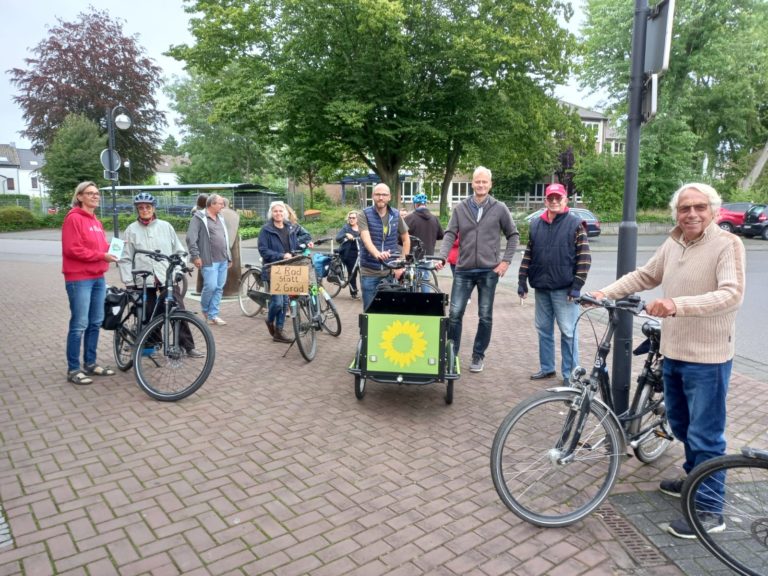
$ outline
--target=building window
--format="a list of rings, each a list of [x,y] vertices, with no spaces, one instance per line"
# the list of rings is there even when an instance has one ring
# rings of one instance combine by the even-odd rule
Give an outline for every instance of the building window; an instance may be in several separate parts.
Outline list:
[[[614,141],[612,144],[612,151],[613,155],[616,155],[623,154],[625,150],[625,143],[621,141]]]
[[[38,178],[36,177],[31,177],[31,188],[34,189],[38,189]]]
[[[10,191],[15,190],[15,183],[13,178],[7,178],[6,182],[7,186],[7,190]]]
[[[470,182],[453,182],[451,186],[451,205],[456,204],[467,198],[473,194]]]

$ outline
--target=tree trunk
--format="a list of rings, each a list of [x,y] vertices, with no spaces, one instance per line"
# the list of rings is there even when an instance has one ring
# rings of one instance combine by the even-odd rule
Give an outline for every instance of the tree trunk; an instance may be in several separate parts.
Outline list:
[[[461,156],[463,147],[460,143],[456,144],[452,147],[449,142],[448,147],[448,152],[446,158],[446,166],[443,180],[441,184],[440,207],[440,217],[448,217],[448,202],[451,192],[452,181]]]
[[[392,196],[391,206],[400,207],[399,169],[402,163],[403,159],[395,155],[388,156],[376,156],[376,160],[375,171],[380,178],[382,182],[389,186]]]
[[[739,188],[743,190],[748,190],[760,176],[765,166],[766,162],[768,162],[768,143],[767,141],[761,153],[749,174],[739,182]]]

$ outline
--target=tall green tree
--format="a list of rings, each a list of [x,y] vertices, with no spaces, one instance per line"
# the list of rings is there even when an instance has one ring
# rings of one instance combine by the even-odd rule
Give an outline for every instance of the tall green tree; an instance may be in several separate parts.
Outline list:
[[[688,166],[681,172],[702,175],[706,178],[717,178],[741,165],[740,159],[763,147],[768,137],[768,4],[763,0],[677,0],[669,70],[661,79],[658,111],[670,120],[685,122],[685,137],[677,139],[673,150],[669,141],[656,138],[643,139],[641,146],[658,146],[649,156],[661,159],[661,146],[667,146],[663,153],[676,155],[675,165],[685,156]],[[587,0],[586,26],[582,30],[584,41],[584,59],[581,78],[585,86],[605,91],[615,113],[623,113],[627,107],[626,100],[629,81],[633,4],[622,0]],[[657,131],[673,136],[676,132],[663,127]]]
[[[98,126],[91,120],[82,115],[70,114],[64,120],[46,151],[46,161],[41,170],[42,177],[49,188],[52,202],[62,206],[68,205],[77,184],[83,181],[103,182],[103,168],[100,162],[100,154],[104,146]]]
[[[183,137],[177,152],[189,154],[190,163],[177,169],[181,183],[194,183],[217,182],[227,183],[258,182],[270,168],[271,162],[267,143],[244,124],[235,129],[228,121],[228,117],[217,116],[211,103],[205,101],[202,95],[207,81],[203,76],[193,72],[190,77],[176,80],[167,87],[167,92],[172,98],[171,107],[179,114]]]
[[[492,2],[457,0],[428,0],[421,2],[398,0],[258,0],[250,2],[225,0],[199,0],[188,3],[195,46],[175,46],[170,53],[209,76],[204,96],[213,103],[216,115],[277,134],[284,145],[301,145],[301,155],[311,161],[339,163],[357,159],[390,185],[397,201],[398,171],[409,162],[441,167],[448,182],[465,154],[478,156],[491,150],[501,162],[539,163],[541,144],[550,138],[552,126],[537,113],[550,87],[566,78],[573,39],[558,24],[557,16],[570,16],[570,4],[557,0]],[[221,77],[235,78],[224,84]]]
[[[27,127],[24,133],[33,143],[35,150],[42,151],[50,145],[68,114],[82,114],[100,126],[103,148],[107,143],[106,126],[103,122],[108,110],[121,103],[128,109],[133,125],[128,131],[116,130],[116,148],[123,157],[130,158],[134,178],[141,179],[153,172],[160,140],[158,131],[165,123],[165,116],[158,108],[153,92],[161,85],[160,70],[145,54],[136,37],[124,35],[122,21],[111,18],[108,13],[91,7],[70,23],[57,18],[58,24],[49,29],[45,38],[32,49],[33,57],[25,59],[26,67],[9,70],[11,81],[20,91],[13,99],[22,108]]]

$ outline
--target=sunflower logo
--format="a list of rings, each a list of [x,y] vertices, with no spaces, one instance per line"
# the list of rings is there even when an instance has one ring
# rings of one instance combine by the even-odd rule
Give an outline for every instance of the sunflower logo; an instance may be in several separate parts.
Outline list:
[[[424,356],[427,345],[424,335],[418,324],[408,321],[396,320],[383,331],[380,345],[384,352],[385,357],[391,362],[402,367],[412,364],[417,359]]]

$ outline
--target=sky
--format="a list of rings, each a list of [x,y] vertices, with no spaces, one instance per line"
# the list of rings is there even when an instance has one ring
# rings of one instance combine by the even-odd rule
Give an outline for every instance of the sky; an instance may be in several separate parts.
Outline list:
[[[19,134],[25,127],[21,109],[12,101],[17,88],[10,84],[10,77],[6,72],[13,68],[25,68],[24,59],[33,56],[30,50],[46,37],[49,29],[57,24],[57,18],[67,21],[75,21],[78,15],[91,5],[98,10],[105,10],[113,17],[123,20],[123,31],[126,36],[137,35],[139,44],[161,69],[164,78],[170,80],[175,76],[184,76],[183,64],[163,55],[172,44],[192,43],[193,39],[187,28],[189,15],[184,12],[181,0],[0,0],[0,12],[3,16],[2,47],[0,51],[0,72],[4,77],[0,84],[0,143],[14,142],[19,148],[30,148],[31,142]],[[567,101],[588,106],[597,106],[598,98],[582,93],[572,84],[557,89],[556,96]],[[180,141],[179,132],[167,98],[162,92],[156,95],[160,110],[165,112],[168,123],[164,134],[172,134]],[[586,0],[571,0],[577,14],[568,26],[575,32],[581,20],[580,7]]]

